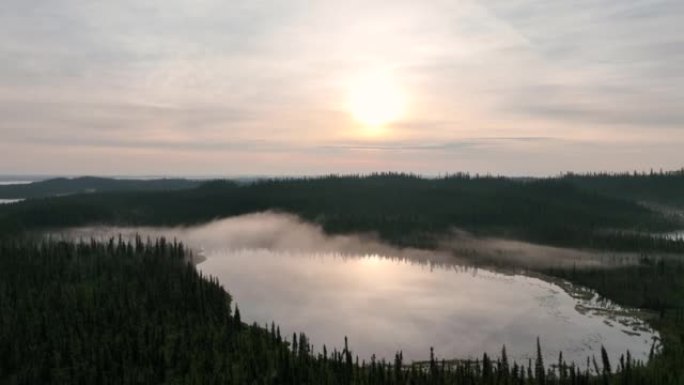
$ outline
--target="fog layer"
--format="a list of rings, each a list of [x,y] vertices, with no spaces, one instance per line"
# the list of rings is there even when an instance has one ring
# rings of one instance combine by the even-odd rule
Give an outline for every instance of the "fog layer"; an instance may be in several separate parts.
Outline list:
[[[633,256],[628,254],[602,254],[593,252],[539,245],[521,241],[476,237],[464,231],[454,230],[450,236],[442,237],[436,250],[424,250],[413,248],[400,248],[389,245],[371,234],[335,235],[325,234],[321,227],[289,214],[272,212],[262,212],[221,219],[197,226],[160,228],[156,227],[101,227],[79,228],[68,231],[68,236],[87,238],[94,236],[108,237],[120,234],[127,236],[138,234],[148,237],[163,237],[181,240],[201,255],[201,249],[266,249],[275,251],[296,252],[336,253],[354,255],[372,254],[397,258],[407,258],[420,262],[447,263],[471,263],[519,268],[570,267],[592,267],[632,261]]]

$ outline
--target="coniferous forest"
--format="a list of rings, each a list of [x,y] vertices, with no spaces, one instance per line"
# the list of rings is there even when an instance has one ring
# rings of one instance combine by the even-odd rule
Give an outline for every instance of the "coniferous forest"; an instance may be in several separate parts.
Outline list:
[[[108,243],[92,241],[87,243],[7,241],[0,242],[0,382],[8,384],[285,384],[620,384],[673,383],[681,379],[678,373],[654,357],[650,365],[645,366],[626,356],[611,364],[605,351],[585,367],[568,365],[560,355],[557,363],[543,363],[538,340],[536,360],[523,363],[509,362],[504,346],[499,357],[484,356],[476,361],[444,362],[431,352],[429,362],[406,365],[399,351],[392,362],[378,361],[360,362],[346,342],[343,349],[315,353],[305,335],[282,336],[276,325],[262,326],[242,324],[238,308],[232,309],[230,297],[216,281],[200,275],[189,261],[189,252],[182,244],[161,239],[129,242],[111,239]]]
[[[0,384],[91,384],[96,383],[209,384],[684,384],[684,239],[652,235],[682,229],[678,197],[684,187],[684,173],[624,175],[568,175],[555,179],[521,180],[460,174],[431,179],[402,174],[269,180],[243,184],[222,181],[208,182],[197,187],[152,191],[114,191],[32,199],[0,208]],[[612,268],[545,268],[534,271],[590,288],[622,305],[646,309],[653,317],[649,320],[663,338],[662,351],[653,351],[648,364],[636,362],[627,355],[612,363],[605,352],[581,365],[568,365],[561,356],[556,362],[545,362],[539,352],[544,341],[538,341],[537,360],[511,363],[503,346],[500,355],[471,361],[445,361],[428,351],[429,362],[406,363],[399,351],[393,361],[359,361],[341,333],[339,347],[312,347],[305,335],[282,336],[277,325],[244,325],[227,292],[213,279],[201,276],[190,262],[192,252],[176,241],[137,239],[131,242],[118,239],[80,243],[44,240],[41,230],[93,224],[132,225],[171,225],[201,223],[207,220],[264,210],[288,211],[318,224],[329,233],[374,232],[382,239],[397,246],[430,247],[452,228],[466,229],[476,235],[493,236],[592,250],[627,251],[641,255],[638,263]]]
[[[634,250],[684,252],[684,241],[654,237],[653,234],[681,229],[682,217],[655,211],[632,199],[609,192],[621,188],[601,189],[584,184],[575,184],[568,177],[562,178],[523,180],[489,176],[473,176],[463,173],[434,178],[423,178],[416,175],[385,173],[365,176],[331,176],[311,178],[267,179],[245,184],[238,184],[227,181],[209,181],[196,188],[159,191],[109,191],[34,199],[0,208],[0,232],[5,234],[37,229],[86,225],[96,223],[127,225],[184,225],[201,223],[218,218],[268,210],[289,212],[321,225],[328,233],[374,232],[386,241],[403,246],[431,247],[438,236],[446,234],[454,227],[479,235],[498,236],[552,245],[624,251]],[[684,174],[671,174],[652,179],[669,181],[651,186],[647,180],[641,182],[649,186],[656,204],[660,195],[684,194]],[[598,180],[620,181],[622,176],[608,177],[598,176]]]
[[[89,0],[0,0],[0,385],[185,385],[684,385],[684,0]]]

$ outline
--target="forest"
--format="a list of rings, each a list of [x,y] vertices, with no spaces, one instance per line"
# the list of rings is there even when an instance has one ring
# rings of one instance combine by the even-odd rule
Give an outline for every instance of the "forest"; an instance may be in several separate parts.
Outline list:
[[[128,191],[81,194],[29,200],[0,208],[0,232],[7,233],[55,227],[85,225],[94,223],[132,225],[183,225],[200,223],[223,217],[267,210],[290,212],[320,225],[329,233],[368,232],[376,234],[382,239],[401,246],[431,247],[439,238],[455,228],[469,231],[476,235],[497,236],[553,245],[624,251],[634,250],[645,251],[684,252],[684,241],[652,236],[683,228],[684,218],[652,209],[636,201],[577,185],[564,178],[517,180],[508,178],[457,174],[436,178],[424,178],[413,175],[387,173],[364,176],[332,176],[312,178],[267,179],[245,184],[223,181],[207,182],[196,188],[170,191]],[[684,175],[672,174],[661,178],[676,180],[674,194],[683,189]]]
[[[246,183],[219,180],[182,188],[78,193],[62,196],[47,196],[0,207],[0,384],[87,383],[391,384],[684,384],[684,239],[654,235],[684,229],[679,202],[684,193],[684,172],[665,173],[573,175],[540,179],[517,179],[459,174],[430,179],[408,174],[267,179]],[[47,241],[38,236],[42,230],[97,224],[122,225],[182,225],[264,210],[289,212],[320,225],[328,233],[373,233],[393,245],[429,248],[455,227],[479,236],[494,236],[590,250],[628,251],[642,256],[637,264],[611,268],[541,268],[534,272],[588,287],[622,305],[646,309],[663,340],[663,348],[645,365],[625,356],[618,362],[610,362],[606,353],[580,366],[567,365],[560,356],[558,362],[543,362],[541,355],[529,362],[509,362],[503,346],[499,357],[486,356],[474,361],[446,361],[432,355],[430,361],[412,364],[404,361],[399,351],[393,362],[359,362],[340,334],[340,347],[314,349],[304,335],[281,336],[276,325],[245,325],[225,290],[214,280],[200,275],[188,261],[191,253],[182,244],[165,239],[75,243]]]
[[[470,361],[443,361],[430,352],[429,362],[405,364],[399,351],[392,362],[381,360],[359,361],[345,341],[343,348],[317,351],[302,333],[284,337],[276,325],[246,325],[241,321],[239,309],[232,307],[230,295],[213,279],[201,276],[189,261],[190,252],[182,243],[138,238],[132,242],[117,240],[74,243],[51,241],[4,240],[0,242],[0,382],[10,384],[314,384],[612,384],[677,383],[682,377],[663,357],[674,354],[681,358],[681,351],[673,352],[668,349],[645,366],[624,354],[618,362],[610,362],[605,350],[585,366],[566,363],[560,354],[557,363],[544,363],[537,340],[537,358],[523,363],[509,362],[504,345],[499,357],[487,357]]]
[[[684,208],[684,169],[673,171],[659,171],[623,173],[568,174],[564,175],[562,179],[584,189],[595,191],[603,194],[633,200],[659,204],[677,208]]]
[[[152,191],[157,190],[162,191],[195,188],[202,182],[184,179],[156,179],[152,180],[136,179],[119,179],[96,177],[86,177],[68,178],[60,177],[29,183],[24,183],[0,185],[0,199],[16,199],[37,198],[85,193],[112,191]]]

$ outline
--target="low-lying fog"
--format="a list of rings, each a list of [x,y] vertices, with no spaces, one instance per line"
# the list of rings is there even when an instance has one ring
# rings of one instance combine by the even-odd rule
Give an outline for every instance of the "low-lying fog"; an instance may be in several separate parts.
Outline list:
[[[684,239],[684,230],[680,230],[680,231],[671,232],[663,235],[665,236],[665,237],[670,239],[679,240]]]
[[[536,337],[540,337],[546,361],[555,362],[561,349],[566,360],[584,364],[587,356],[598,355],[603,344],[615,360],[628,349],[636,359],[645,359],[657,334],[627,311],[605,311],[618,308],[607,302],[580,299],[555,284],[531,277],[507,274],[464,266],[465,258],[458,259],[450,252],[456,250],[471,259],[476,250],[487,258],[499,257],[502,261],[537,265],[555,262],[566,264],[595,265],[601,262],[591,254],[500,240],[479,240],[461,233],[445,244],[446,252],[394,248],[367,236],[327,236],[317,227],[285,214],[261,213],[226,219],[188,228],[88,228],[69,231],[68,236],[84,238],[139,234],[143,236],[177,238],[196,250],[204,259],[196,267],[205,274],[215,276],[239,304],[243,320],[266,325],[275,320],[286,337],[295,332],[305,332],[315,346],[341,347],[346,335],[354,352],[363,360],[373,355],[390,360],[401,349],[408,360],[426,360],[432,345],[440,358],[480,357],[484,351],[497,356],[503,344],[514,359],[525,360],[535,352]]]
[[[23,199],[0,199],[0,204],[10,204],[17,203],[23,201]]]

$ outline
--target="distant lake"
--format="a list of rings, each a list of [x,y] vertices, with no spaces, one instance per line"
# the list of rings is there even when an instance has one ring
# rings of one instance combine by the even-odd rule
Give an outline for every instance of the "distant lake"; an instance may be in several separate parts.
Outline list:
[[[375,241],[351,236],[326,236],[316,227],[288,216],[268,214],[256,214],[188,228],[97,228],[73,230],[69,236],[85,237],[140,234],[144,237],[165,235],[183,241],[201,254],[203,261],[196,266],[203,274],[216,277],[238,304],[244,321],[264,325],[273,321],[280,326],[282,335],[291,341],[292,332],[304,332],[317,349],[343,346],[345,335],[349,338],[350,347],[359,358],[368,360],[372,354],[390,361],[400,349],[407,361],[428,359],[431,345],[439,358],[481,358],[483,351],[497,357],[505,343],[509,357],[525,363],[536,352],[536,338],[540,338],[545,360],[556,363],[560,350],[566,360],[584,365],[588,356],[595,355],[600,363],[600,347],[605,345],[614,363],[628,350],[635,359],[645,360],[657,334],[628,310],[620,308],[585,289],[577,288],[567,291],[557,284],[525,275],[515,275],[458,265],[454,256],[424,251],[396,249]]]
[[[10,204],[20,202],[24,200],[25,199],[0,199],[0,204]]]

